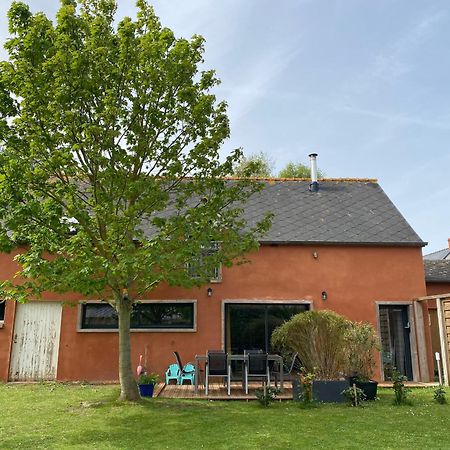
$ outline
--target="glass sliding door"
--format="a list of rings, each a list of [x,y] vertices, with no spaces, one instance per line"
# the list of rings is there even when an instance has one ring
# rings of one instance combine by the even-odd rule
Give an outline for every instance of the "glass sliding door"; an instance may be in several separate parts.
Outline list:
[[[235,354],[241,354],[246,350],[261,350],[265,352],[271,352],[270,338],[274,329],[288,320],[294,315],[309,310],[309,304],[249,303],[250,304],[241,303],[237,304],[231,303],[225,304],[225,347],[227,352]]]
[[[411,331],[408,313],[408,306],[402,305],[397,306],[391,305],[380,305],[379,310],[380,329],[383,363],[384,378],[387,380],[391,378],[394,367],[409,380],[413,380],[410,339],[410,331]]]

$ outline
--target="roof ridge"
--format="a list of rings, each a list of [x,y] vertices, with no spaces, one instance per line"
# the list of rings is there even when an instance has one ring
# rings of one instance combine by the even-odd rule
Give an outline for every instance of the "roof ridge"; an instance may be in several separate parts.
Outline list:
[[[279,182],[290,181],[306,181],[311,182],[311,178],[291,178],[269,177],[225,177],[226,180],[246,180],[251,179],[257,181]],[[317,180],[320,182],[367,182],[378,183],[378,179],[374,178],[325,178]]]
[[[444,249],[440,249],[433,252],[431,252],[423,256],[429,256],[434,254],[439,253],[446,251],[450,252],[450,248],[442,248]]]

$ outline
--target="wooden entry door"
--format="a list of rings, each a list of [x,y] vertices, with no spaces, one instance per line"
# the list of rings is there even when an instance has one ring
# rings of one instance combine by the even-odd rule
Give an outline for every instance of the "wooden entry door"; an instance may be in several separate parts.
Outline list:
[[[10,369],[10,381],[49,380],[56,379],[60,334],[62,307],[60,303],[35,301],[23,304],[18,304],[16,310]]]

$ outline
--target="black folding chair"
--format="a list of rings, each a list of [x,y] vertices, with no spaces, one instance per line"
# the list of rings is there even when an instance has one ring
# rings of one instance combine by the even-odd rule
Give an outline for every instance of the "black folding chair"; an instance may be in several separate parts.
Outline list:
[[[205,387],[206,395],[208,395],[209,389],[209,377],[221,377],[227,379],[227,392],[230,396],[231,382],[231,368],[228,362],[228,358],[227,354],[223,351],[207,351],[207,358],[205,368]]]
[[[292,357],[291,362],[289,366],[283,364],[283,380],[287,381],[291,381],[296,378],[293,372],[297,364],[297,370],[299,369],[300,363],[298,359],[298,354],[296,351]],[[278,387],[278,381],[281,376],[281,368],[279,363],[274,366],[274,367],[270,373],[274,376],[275,386]]]

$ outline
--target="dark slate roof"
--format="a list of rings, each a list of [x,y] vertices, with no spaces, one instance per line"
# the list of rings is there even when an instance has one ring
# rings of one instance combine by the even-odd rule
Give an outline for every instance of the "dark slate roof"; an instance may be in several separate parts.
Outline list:
[[[274,213],[273,225],[267,235],[260,239],[261,243],[296,243],[341,244],[422,246],[426,245],[415,232],[387,196],[375,180],[347,180],[333,179],[320,181],[320,190],[315,193],[309,191],[310,180],[263,180],[265,188],[250,198],[245,207],[245,217],[250,225],[256,223],[268,210]]]
[[[425,277],[427,282],[450,282],[450,260],[424,260],[425,270]]]
[[[441,250],[422,256],[426,260],[450,260],[450,248],[446,248]]]

